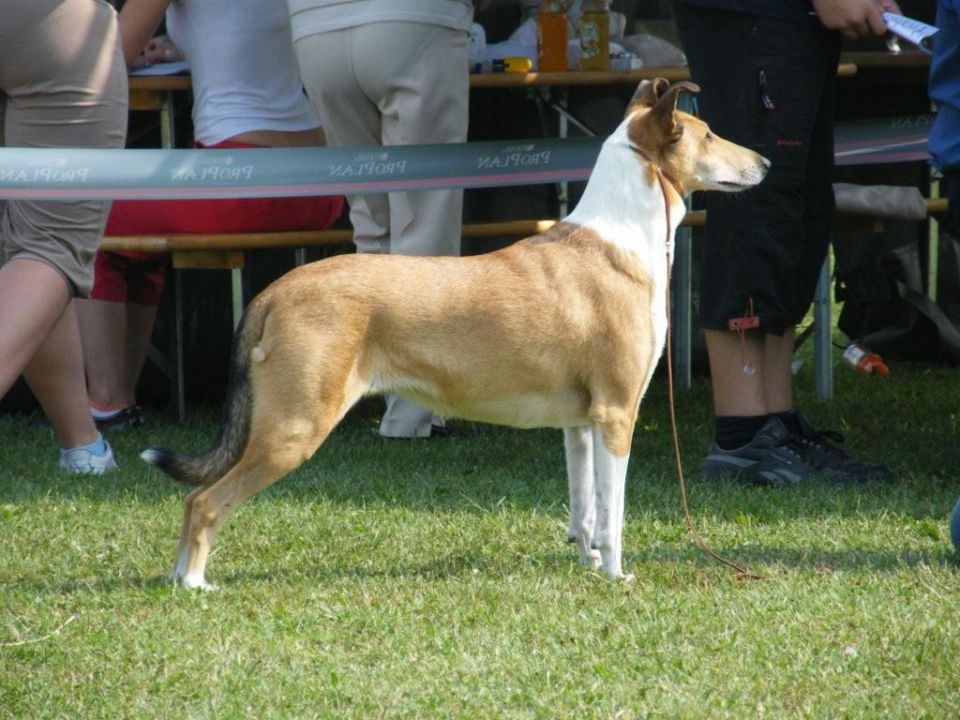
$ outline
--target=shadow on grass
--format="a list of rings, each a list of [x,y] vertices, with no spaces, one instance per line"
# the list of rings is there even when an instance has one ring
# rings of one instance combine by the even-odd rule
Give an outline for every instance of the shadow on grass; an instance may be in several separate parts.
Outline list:
[[[437,582],[481,576],[490,581],[501,580],[522,573],[545,577],[567,577],[576,583],[579,579],[608,583],[602,573],[579,566],[573,547],[566,551],[555,551],[518,557],[479,552],[453,553],[420,561],[403,560],[385,567],[348,565],[338,566],[298,566],[296,571],[283,566],[218,573],[216,566],[209,569],[208,580],[223,590],[264,584],[301,585],[305,582],[321,585],[349,580],[411,580]],[[792,573],[810,573],[825,577],[837,574],[889,573],[941,565],[960,568],[957,554],[945,549],[928,552],[913,551],[891,552],[853,548],[840,550],[772,548],[753,545],[712,549],[759,577],[760,582],[774,582]],[[719,580],[726,576],[732,581],[739,580],[734,570],[716,562],[692,544],[685,547],[659,546],[624,554],[624,571],[659,585],[698,582],[706,576]],[[83,592],[110,593],[132,590],[184,592],[168,574],[137,577],[65,579],[22,577],[15,580],[18,590],[34,595],[66,595]],[[276,558],[266,555],[248,559],[252,566]]]

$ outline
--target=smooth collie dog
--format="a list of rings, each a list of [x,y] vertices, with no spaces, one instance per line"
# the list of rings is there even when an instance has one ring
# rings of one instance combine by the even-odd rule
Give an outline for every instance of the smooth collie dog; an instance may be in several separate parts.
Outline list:
[[[243,502],[306,462],[360,397],[392,392],[445,416],[520,427],[554,427],[563,429],[569,488],[568,539],[578,547],[580,561],[614,579],[621,579],[625,479],[638,408],[663,349],[667,330],[666,299],[674,231],[685,213],[684,196],[696,190],[740,191],[760,183],[770,163],[758,154],[715,136],[702,121],[676,109],[679,91],[697,92],[697,85],[656,80],[640,84],[620,125],[604,143],[577,209],[550,230],[489,254],[462,258],[356,254],[334,257],[294,269],[250,302],[233,342],[229,394],[219,435],[210,449],[196,457],[153,447],[141,457],[178,480],[200,486],[187,496],[173,576],[187,588],[209,588],[204,571],[213,538],[226,519]]]

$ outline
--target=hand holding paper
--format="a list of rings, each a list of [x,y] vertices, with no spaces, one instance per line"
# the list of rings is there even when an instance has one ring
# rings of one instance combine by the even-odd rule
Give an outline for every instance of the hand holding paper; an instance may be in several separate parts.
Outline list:
[[[846,38],[855,39],[872,35],[883,35],[887,30],[884,19],[884,15],[899,13],[899,6],[892,0],[812,0],[816,15],[822,24],[827,28],[841,32]]]

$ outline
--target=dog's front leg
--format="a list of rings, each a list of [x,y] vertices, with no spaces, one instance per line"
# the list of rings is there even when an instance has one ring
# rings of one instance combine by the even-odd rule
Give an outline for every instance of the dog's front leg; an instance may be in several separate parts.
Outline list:
[[[596,490],[595,494],[597,521],[596,544],[600,551],[602,570],[612,580],[630,580],[633,576],[624,576],[622,569],[622,538],[624,514],[624,500],[627,468],[629,459],[629,449],[624,455],[616,455],[607,448],[602,429],[595,426],[593,433],[594,462],[596,478]]]
[[[593,435],[589,426],[564,428],[564,441],[569,490],[569,507],[568,542],[576,543],[581,564],[597,570],[600,566],[600,552],[593,546],[596,524],[595,483],[595,472],[593,458]]]

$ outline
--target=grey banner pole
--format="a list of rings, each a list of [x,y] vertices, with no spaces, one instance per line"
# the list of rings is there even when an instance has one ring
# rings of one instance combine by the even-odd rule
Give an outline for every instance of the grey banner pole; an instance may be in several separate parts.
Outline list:
[[[823,264],[816,290],[814,301],[814,321],[815,325],[814,344],[814,354],[815,388],[817,396],[822,399],[832,399],[834,392],[832,357],[832,331],[831,314],[829,256]]]

